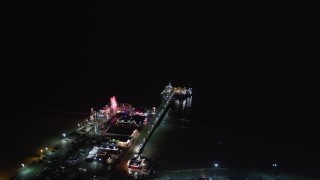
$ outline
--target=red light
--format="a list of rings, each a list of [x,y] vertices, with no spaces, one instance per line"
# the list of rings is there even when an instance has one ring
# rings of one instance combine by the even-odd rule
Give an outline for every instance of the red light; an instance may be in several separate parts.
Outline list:
[[[111,105],[111,109],[114,111],[112,112],[117,112],[117,103],[115,95],[114,97],[113,95],[110,99]]]

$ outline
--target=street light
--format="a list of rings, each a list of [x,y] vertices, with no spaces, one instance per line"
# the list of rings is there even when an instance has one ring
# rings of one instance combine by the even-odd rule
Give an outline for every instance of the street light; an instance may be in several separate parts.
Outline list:
[[[24,168],[26,166],[23,164],[21,164],[22,168]]]
[[[43,149],[41,149],[40,151],[42,154],[43,150]]]
[[[212,166],[214,167],[212,168],[218,168],[220,166],[218,162],[213,162]]]
[[[45,147],[45,150],[48,151],[48,147]]]
[[[66,134],[64,133],[62,134],[65,139],[66,135]]]

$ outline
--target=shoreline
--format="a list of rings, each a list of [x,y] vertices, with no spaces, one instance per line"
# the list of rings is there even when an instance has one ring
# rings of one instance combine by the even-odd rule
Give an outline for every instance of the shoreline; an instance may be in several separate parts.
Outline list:
[[[18,124],[17,128],[24,132],[25,132],[25,136],[21,135],[18,138],[14,139],[3,137],[4,140],[8,141],[9,147],[5,147],[5,152],[2,156],[3,162],[6,166],[1,167],[0,174],[0,179],[9,179],[17,175],[21,170],[21,164],[29,165],[35,160],[39,159],[40,155],[40,149],[47,147],[53,147],[60,138],[59,132],[70,132],[75,130],[77,123],[83,121],[87,118],[86,113],[81,114],[77,113],[67,113],[64,111],[55,111],[47,109],[36,109],[32,108],[30,109],[26,109],[23,111],[19,111],[15,109],[11,109],[5,113],[5,120],[10,119],[9,115],[6,118],[6,113],[9,114],[13,112],[17,114],[17,117],[14,117],[13,125],[8,124],[14,127]],[[34,126],[30,126],[30,123],[39,123],[40,121],[42,126],[41,131],[36,130],[40,127]],[[15,154],[23,151],[22,155],[17,157]],[[23,143],[14,143],[17,141],[21,141]],[[14,148],[14,151],[12,151],[8,148]],[[26,125],[24,121],[29,121]],[[34,139],[30,140],[30,137],[34,137]],[[49,134],[43,133],[48,132]],[[66,123],[59,123],[64,122]]]

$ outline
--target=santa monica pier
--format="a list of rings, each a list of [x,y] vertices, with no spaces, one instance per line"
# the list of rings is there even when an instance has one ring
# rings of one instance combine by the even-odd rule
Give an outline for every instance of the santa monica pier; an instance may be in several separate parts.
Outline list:
[[[39,150],[39,157],[35,159],[29,164],[22,163],[19,171],[13,179],[110,179],[119,178],[121,179],[143,177],[154,178],[157,173],[154,161],[148,157],[142,155],[145,146],[167,111],[170,103],[173,99],[188,97],[192,95],[192,89],[183,87],[174,87],[169,83],[161,93],[162,101],[159,107],[155,107],[148,109],[137,108],[130,104],[126,103],[119,103],[115,96],[110,97],[110,102],[104,107],[99,110],[95,110],[91,108],[90,116],[77,125],[76,129],[61,133],[60,138],[54,142],[52,147],[45,147]]]

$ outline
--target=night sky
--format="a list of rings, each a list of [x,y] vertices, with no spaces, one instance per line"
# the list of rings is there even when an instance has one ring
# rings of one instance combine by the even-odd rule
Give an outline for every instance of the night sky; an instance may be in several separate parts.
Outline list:
[[[159,92],[170,79],[179,84],[196,87],[199,93],[209,93],[217,91],[226,93],[220,98],[232,102],[242,98],[246,107],[255,106],[256,112],[262,123],[271,121],[272,127],[275,123],[287,127],[288,123],[297,127],[311,127],[315,123],[310,116],[310,95],[314,85],[314,68],[302,65],[306,55],[301,47],[306,27],[303,20],[285,4],[257,0],[243,2],[229,1],[208,1],[200,3],[153,3],[149,2],[111,3],[104,3],[97,1],[68,1],[50,2],[25,2],[9,6],[11,11],[6,14],[7,31],[4,51],[7,55],[2,58],[1,79],[2,84],[1,103],[2,108],[40,107],[84,112],[95,103],[102,103],[96,99],[100,95],[91,95],[104,90],[111,94],[118,91],[124,92],[131,88],[134,93],[149,88]],[[90,105],[81,105],[83,99],[87,99]],[[204,105],[214,99],[210,95]]]

